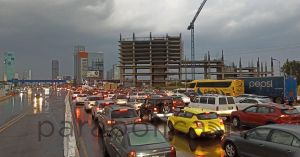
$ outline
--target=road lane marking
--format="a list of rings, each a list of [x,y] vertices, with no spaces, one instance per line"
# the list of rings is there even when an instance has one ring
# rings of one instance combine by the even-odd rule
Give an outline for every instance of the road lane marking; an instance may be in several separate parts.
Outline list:
[[[0,133],[4,132],[3,131],[7,129],[14,124],[24,117],[27,113],[27,112],[24,113],[19,115],[11,120],[4,124],[0,127]]]

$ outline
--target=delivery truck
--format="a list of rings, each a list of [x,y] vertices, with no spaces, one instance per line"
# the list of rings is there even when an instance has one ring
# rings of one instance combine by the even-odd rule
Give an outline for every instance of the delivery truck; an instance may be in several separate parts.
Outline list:
[[[273,77],[258,77],[240,78],[238,79],[244,80],[245,93],[248,94],[254,94],[263,96],[267,96],[273,99],[274,102],[279,103],[283,103],[286,101],[291,102],[289,103],[296,101],[297,97],[297,81],[295,77],[289,76],[277,76]]]

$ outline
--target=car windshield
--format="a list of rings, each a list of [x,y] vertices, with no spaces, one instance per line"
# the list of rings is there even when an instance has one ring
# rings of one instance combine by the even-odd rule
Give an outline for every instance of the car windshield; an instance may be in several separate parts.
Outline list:
[[[120,118],[132,118],[137,117],[137,114],[135,110],[133,109],[119,109],[121,110],[116,110],[112,111],[111,116],[111,118],[114,118],[112,119],[117,118],[115,119]]]
[[[262,103],[268,103],[272,101],[269,99],[260,99],[262,100],[258,100]]]
[[[217,113],[211,112],[207,113],[205,113],[197,114],[197,118],[200,120],[205,120],[214,119],[218,118],[218,117]]]
[[[129,133],[129,141],[131,146],[138,146],[154,144],[165,143],[166,141],[162,134],[158,131],[146,130],[145,131],[141,131],[133,132]]]
[[[300,113],[296,108],[291,108],[293,109],[282,109],[282,113],[285,114],[289,115],[298,114]]]

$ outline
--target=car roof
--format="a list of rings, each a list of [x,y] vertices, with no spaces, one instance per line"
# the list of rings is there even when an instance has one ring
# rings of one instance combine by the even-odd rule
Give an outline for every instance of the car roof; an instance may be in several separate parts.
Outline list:
[[[195,114],[199,114],[207,112],[214,112],[214,111],[206,109],[200,108],[196,108],[186,107],[182,110],[185,111]]]
[[[284,131],[296,133],[299,139],[300,135],[300,131],[299,127],[300,127],[299,125],[285,124],[269,124],[271,125],[266,125],[258,127],[256,128],[265,128],[276,129]]]
[[[123,131],[125,133],[135,132],[140,131],[144,131],[157,130],[154,128],[156,127],[149,123],[141,123],[127,124],[121,123],[123,124],[119,124],[114,127],[116,127]]]
[[[263,103],[265,104],[256,105],[259,106],[266,106],[270,107],[268,106],[275,107],[281,109],[294,109],[294,107],[287,105],[283,104],[269,103]]]

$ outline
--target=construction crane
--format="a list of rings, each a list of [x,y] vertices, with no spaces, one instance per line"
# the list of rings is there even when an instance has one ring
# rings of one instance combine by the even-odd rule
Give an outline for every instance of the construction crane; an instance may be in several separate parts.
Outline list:
[[[203,0],[203,1],[196,13],[193,19],[190,23],[190,24],[187,29],[190,30],[191,30],[191,54],[192,70],[192,80],[195,80],[195,63],[194,65],[195,58],[195,54],[194,39],[194,23],[196,20],[198,16],[205,4],[207,0]]]

